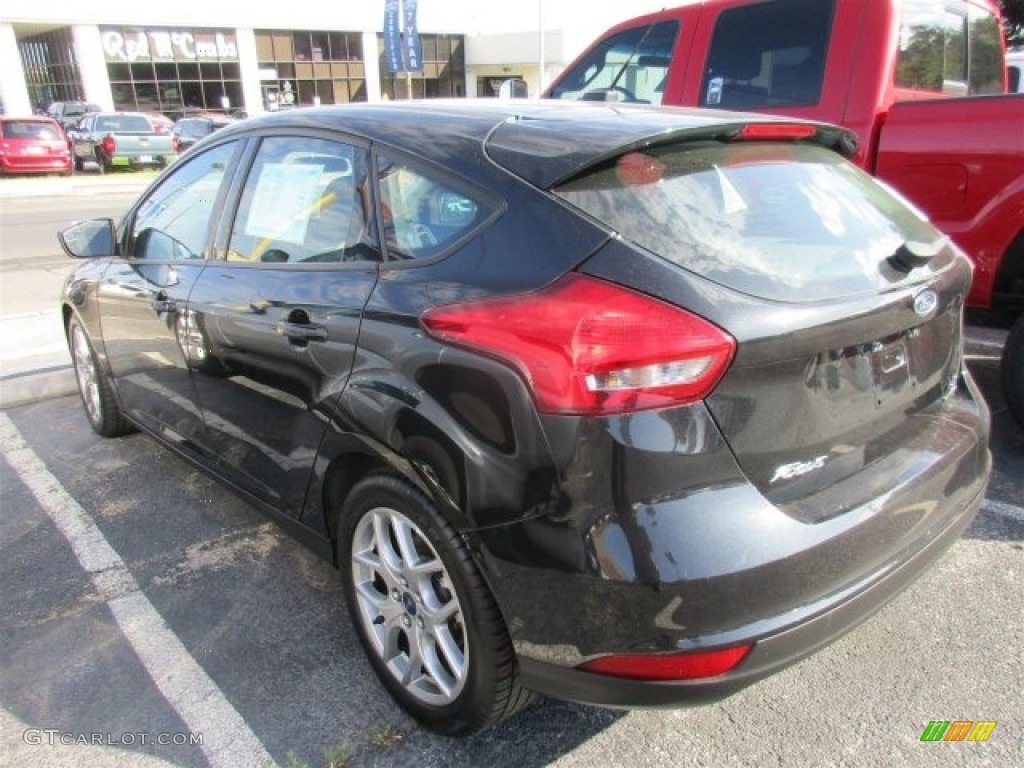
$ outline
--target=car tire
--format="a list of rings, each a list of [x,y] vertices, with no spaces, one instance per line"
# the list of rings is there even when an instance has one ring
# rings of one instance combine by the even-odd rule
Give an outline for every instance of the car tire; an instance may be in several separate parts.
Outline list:
[[[373,474],[354,485],[341,510],[337,550],[349,611],[369,660],[383,684],[407,711],[429,729],[450,736],[463,736],[482,730],[515,713],[532,700],[532,693],[520,687],[514,651],[502,616],[464,541],[425,495],[400,476]]]
[[[105,437],[114,437],[133,432],[134,428],[121,411],[114,394],[111,380],[96,357],[91,343],[79,320],[73,316],[68,324],[67,331],[68,341],[75,375],[86,416],[95,433]]]
[[[81,158],[77,156],[73,156],[73,170],[80,172],[84,170],[84,164]]]
[[[1010,412],[1020,426],[1024,429],[1024,313],[1017,320],[1005,342],[1001,365],[1003,392]]]

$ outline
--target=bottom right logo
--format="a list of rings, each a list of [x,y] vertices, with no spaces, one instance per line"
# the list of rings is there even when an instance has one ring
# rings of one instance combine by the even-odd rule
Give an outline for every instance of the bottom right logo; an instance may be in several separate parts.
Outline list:
[[[952,741],[976,741],[980,742],[987,741],[997,725],[997,721],[933,721],[929,722],[920,738],[921,742]]]

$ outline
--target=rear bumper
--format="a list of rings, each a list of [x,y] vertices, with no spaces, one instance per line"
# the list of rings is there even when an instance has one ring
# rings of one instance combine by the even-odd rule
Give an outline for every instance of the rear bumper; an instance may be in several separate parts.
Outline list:
[[[769,501],[748,482],[701,406],[641,414],[617,421],[579,423],[565,430],[565,453],[584,456],[562,473],[561,499],[545,515],[473,533],[482,553],[482,565],[507,623],[520,660],[524,684],[544,693],[588,703],[627,707],[698,703],[727,695],[806,656],[856,626],[915,579],[950,546],[974,518],[983,501],[991,467],[988,439],[989,413],[966,370],[949,397],[917,415],[912,438],[864,466],[857,491],[821,493],[815,501],[831,512],[816,520],[801,519]],[[606,654],[650,654],[706,651],[752,644],[754,649],[734,670],[714,678],[665,682],[638,681],[579,671],[580,664]],[[571,473],[576,466],[592,468],[576,477]],[[560,437],[549,429],[557,455]]]
[[[697,680],[662,682],[642,681],[604,676],[520,655],[519,660],[523,686],[560,698],[596,705],[627,708],[695,705],[720,700],[763,678],[783,669],[826,646],[867,619],[913,582],[955,542],[969,525],[982,505],[986,491],[983,486],[953,518],[945,529],[912,556],[887,572],[807,607],[799,616],[788,615],[756,623],[719,637],[703,638],[701,647],[727,646],[756,639],[754,649],[735,670],[715,678]],[[788,625],[784,629],[765,635],[769,623]]]
[[[154,167],[168,165],[175,159],[176,155],[172,154],[158,154],[132,155],[114,155],[110,158],[112,166],[119,167]]]
[[[71,170],[71,162],[70,157],[31,157],[17,158],[5,157],[0,160],[0,172],[7,174],[54,173],[65,173]]]

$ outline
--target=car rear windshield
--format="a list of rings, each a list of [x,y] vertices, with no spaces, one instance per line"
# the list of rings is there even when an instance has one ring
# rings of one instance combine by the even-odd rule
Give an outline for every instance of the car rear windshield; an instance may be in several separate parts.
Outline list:
[[[60,134],[52,124],[38,121],[3,121],[3,138],[9,140],[31,140],[54,141],[62,140]]]
[[[64,109],[63,116],[79,116],[87,113],[100,111],[99,105],[90,103],[82,103],[80,104],[67,104]]]
[[[129,133],[148,133],[153,132],[152,125],[147,118],[141,115],[109,115],[98,117],[93,130]]]
[[[817,301],[883,290],[909,278],[885,263],[908,243],[920,253],[943,243],[941,235],[918,213],[891,192],[833,152],[811,145],[756,142],[706,142],[667,145],[621,155],[555,189],[555,193],[631,242],[671,262],[728,287],[761,298],[784,301]]]

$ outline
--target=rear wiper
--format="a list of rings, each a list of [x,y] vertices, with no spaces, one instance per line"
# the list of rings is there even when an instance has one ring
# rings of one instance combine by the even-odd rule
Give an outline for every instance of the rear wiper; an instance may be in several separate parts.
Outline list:
[[[887,261],[895,269],[903,273],[909,273],[914,269],[925,265],[935,256],[947,247],[950,241],[946,235],[930,242],[925,242],[910,240],[905,241],[899,248],[888,257]]]

